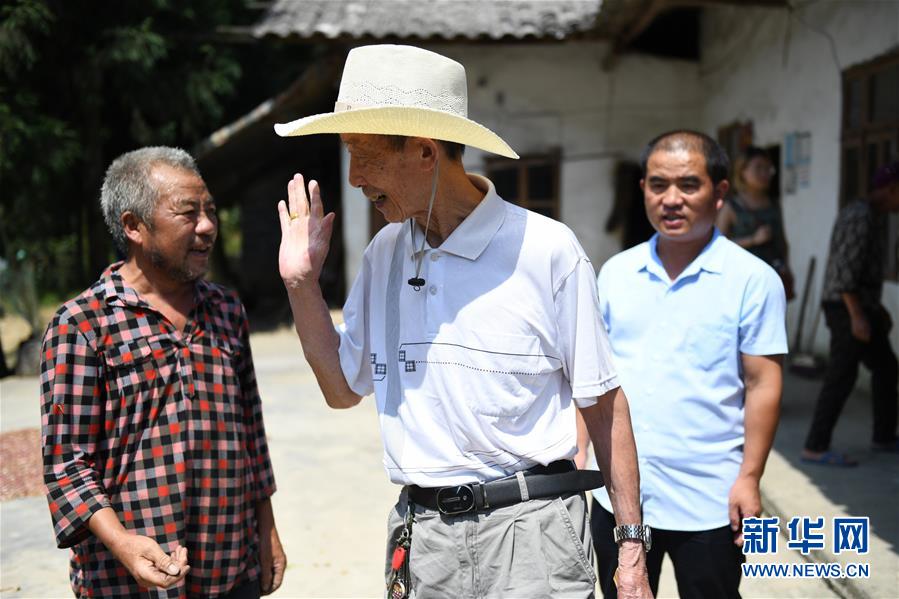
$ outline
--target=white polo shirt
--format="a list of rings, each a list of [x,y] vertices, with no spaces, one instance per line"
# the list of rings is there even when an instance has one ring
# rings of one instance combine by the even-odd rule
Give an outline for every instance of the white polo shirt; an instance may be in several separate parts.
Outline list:
[[[424,235],[416,224],[413,241],[409,222],[387,225],[377,234],[364,253],[363,264],[344,307],[344,324],[340,326],[340,363],[351,390],[360,395],[375,394],[384,445],[384,464],[392,482],[432,487],[495,479],[535,465],[573,457],[576,452],[575,398],[579,406],[593,405],[596,397],[618,386],[601,320],[592,266],[572,232],[565,225],[499,199],[491,182],[480,176],[469,176],[486,197],[437,249],[425,245],[421,275],[427,282],[418,292],[406,282],[415,275],[415,256]]]
[[[622,387],[628,397],[639,460],[644,522],[654,528],[683,531],[708,530],[728,525],[728,494],[742,464],[744,436],[744,387],[740,355],[774,355],[787,353],[784,287],[772,268],[716,231],[711,241],[694,261],[672,282],[665,272],[656,250],[658,236],[607,261],[598,278],[600,301]],[[605,488],[593,491],[603,508],[612,511]]]

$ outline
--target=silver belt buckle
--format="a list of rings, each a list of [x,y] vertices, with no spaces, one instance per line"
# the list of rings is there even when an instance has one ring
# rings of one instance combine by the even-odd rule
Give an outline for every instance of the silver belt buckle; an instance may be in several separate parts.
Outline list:
[[[439,512],[445,515],[454,515],[468,512],[473,510],[475,506],[474,492],[471,485],[460,485],[453,487],[445,487],[438,490],[436,496],[437,507]]]

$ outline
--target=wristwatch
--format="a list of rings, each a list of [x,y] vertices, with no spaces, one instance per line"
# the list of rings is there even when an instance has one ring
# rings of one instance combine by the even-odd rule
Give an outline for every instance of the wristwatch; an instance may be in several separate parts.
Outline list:
[[[651,529],[647,526],[639,524],[627,524],[618,526],[613,529],[613,535],[615,542],[620,544],[622,541],[631,539],[641,541],[646,552],[650,551],[652,542],[651,537]]]

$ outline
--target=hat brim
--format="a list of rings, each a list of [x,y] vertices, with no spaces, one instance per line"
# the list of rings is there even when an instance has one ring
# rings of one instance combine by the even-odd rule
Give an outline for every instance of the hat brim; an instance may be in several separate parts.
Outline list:
[[[313,115],[287,123],[274,124],[276,134],[285,137],[332,133],[397,135],[435,139],[459,143],[509,158],[519,159],[518,154],[494,132],[478,123],[451,113],[432,109],[416,107],[384,106],[360,108],[338,112]]]

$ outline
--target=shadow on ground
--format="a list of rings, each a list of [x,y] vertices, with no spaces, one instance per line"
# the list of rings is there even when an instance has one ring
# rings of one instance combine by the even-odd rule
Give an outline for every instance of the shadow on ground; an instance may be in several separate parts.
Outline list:
[[[853,516],[870,516],[871,531],[888,543],[892,551],[899,551],[899,508],[897,504],[899,493],[899,454],[874,453],[870,448],[872,425],[871,397],[866,393],[856,389],[847,401],[833,436],[832,449],[839,452],[846,452],[860,461],[860,466],[853,468],[837,468],[801,462],[800,454],[822,384],[821,380],[803,378],[788,374],[785,378],[785,386],[780,426],[775,441],[774,449],[796,469],[806,474],[810,480],[831,503],[843,507],[844,511]]]

